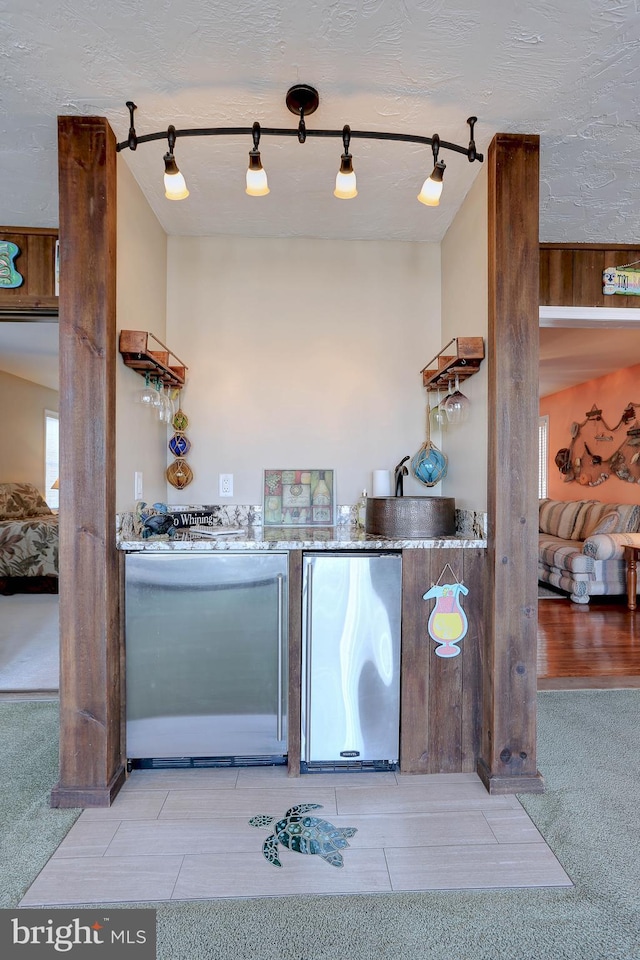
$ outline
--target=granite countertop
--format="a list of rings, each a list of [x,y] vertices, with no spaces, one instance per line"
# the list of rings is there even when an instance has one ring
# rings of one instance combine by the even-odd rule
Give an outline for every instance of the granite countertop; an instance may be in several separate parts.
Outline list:
[[[330,528],[292,528],[253,526],[238,526],[237,534],[214,537],[199,536],[195,531],[180,530],[172,537],[162,536],[123,538],[117,538],[117,548],[122,551],[133,552],[237,551],[288,550],[395,550],[417,548],[486,548],[486,540],[464,537],[460,535],[425,539],[391,539],[369,534],[350,525],[340,525]]]

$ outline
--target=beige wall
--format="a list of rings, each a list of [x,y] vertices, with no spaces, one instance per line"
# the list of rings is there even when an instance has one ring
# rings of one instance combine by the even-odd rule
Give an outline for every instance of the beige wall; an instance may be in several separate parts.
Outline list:
[[[486,342],[488,330],[488,263],[487,256],[488,202],[488,184],[486,166],[484,164],[442,243],[442,346],[455,336],[482,336]],[[449,457],[448,473],[442,485],[444,495],[455,497],[457,507],[484,512],[487,508],[487,397],[488,391],[486,358],[478,372],[461,384],[460,389],[471,402],[470,415],[466,423],[449,426],[439,439],[434,433],[433,439]]]
[[[166,236],[120,155],[118,159],[117,248],[117,330],[130,329],[152,332],[165,344],[166,304]],[[117,413],[116,463],[117,467],[116,506],[117,511],[132,510],[134,503],[134,471],[143,472],[143,495],[147,502],[164,501],[166,496],[166,427],[153,416],[151,411],[134,402],[134,395],[144,388],[144,379],[137,373],[126,367],[118,354],[116,367]]]
[[[0,407],[5,413],[0,419],[0,482],[31,482],[44,496],[45,464],[45,410],[58,412],[58,391],[50,389],[7,373],[0,371]]]
[[[228,503],[261,503],[262,470],[266,467],[336,468],[338,503],[354,503],[364,486],[371,492],[371,470],[393,466],[407,454],[414,455],[423,441],[426,397],[419,370],[440,347],[440,245],[415,243],[170,237],[168,243],[167,342],[190,367],[182,404],[190,420],[188,435],[193,445],[188,457],[195,479],[185,491],[167,490],[169,502],[218,503],[218,474],[234,474],[234,495]],[[437,494],[408,477],[404,492]],[[474,239],[474,251],[484,248],[484,240]]]

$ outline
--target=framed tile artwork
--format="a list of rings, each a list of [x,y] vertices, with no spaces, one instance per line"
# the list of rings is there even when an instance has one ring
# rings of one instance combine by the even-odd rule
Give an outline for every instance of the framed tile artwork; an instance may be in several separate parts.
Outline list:
[[[263,480],[263,526],[295,527],[308,526],[333,526],[336,521],[335,488],[335,474],[333,469],[265,469]]]

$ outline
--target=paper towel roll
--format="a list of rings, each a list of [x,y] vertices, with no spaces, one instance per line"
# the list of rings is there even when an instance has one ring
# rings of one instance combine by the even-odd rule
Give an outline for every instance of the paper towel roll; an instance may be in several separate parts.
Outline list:
[[[390,471],[388,470],[377,469],[373,471],[373,475],[372,492],[373,496],[387,496],[391,495],[391,488]]]

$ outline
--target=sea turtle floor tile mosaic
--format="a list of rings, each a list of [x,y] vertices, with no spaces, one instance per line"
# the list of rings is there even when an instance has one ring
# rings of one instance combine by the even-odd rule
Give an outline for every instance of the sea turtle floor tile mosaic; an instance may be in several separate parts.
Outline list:
[[[278,843],[291,850],[306,855],[317,855],[334,867],[343,867],[344,863],[343,856],[339,851],[349,846],[347,839],[355,835],[357,828],[351,827],[338,827],[319,817],[307,815],[310,810],[321,809],[322,804],[308,803],[295,805],[287,810],[283,818],[276,822],[273,833],[265,839],[262,849],[265,859],[277,867],[283,866],[278,855]],[[276,818],[269,815],[260,814],[251,818],[248,823],[258,828],[271,826]]]

